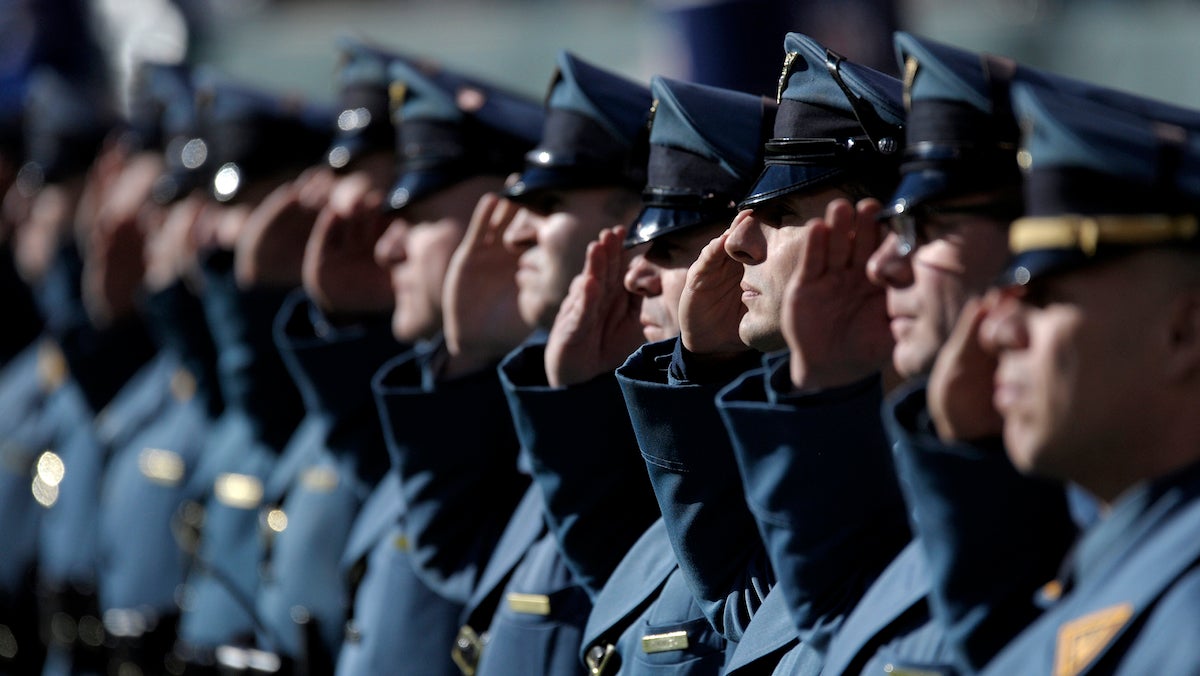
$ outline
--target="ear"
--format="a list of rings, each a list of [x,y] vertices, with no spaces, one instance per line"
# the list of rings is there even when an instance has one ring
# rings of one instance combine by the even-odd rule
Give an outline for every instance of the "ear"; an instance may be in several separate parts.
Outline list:
[[[1178,294],[1170,306],[1168,320],[1167,350],[1165,356],[1165,364],[1168,382],[1177,383],[1200,382],[1200,291],[1190,289]]]

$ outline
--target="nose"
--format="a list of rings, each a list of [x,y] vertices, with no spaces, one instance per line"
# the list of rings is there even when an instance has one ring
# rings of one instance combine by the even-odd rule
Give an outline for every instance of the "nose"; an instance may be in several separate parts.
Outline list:
[[[647,260],[644,252],[635,256],[630,262],[624,278],[624,286],[628,292],[643,297],[654,297],[662,294],[662,286],[660,272],[660,268]]]
[[[374,248],[374,257],[377,265],[385,269],[407,260],[406,249],[407,224],[401,219],[397,218],[393,220],[376,242]]]
[[[1006,351],[1026,349],[1029,344],[1029,335],[1027,323],[1027,313],[1017,293],[1012,290],[995,289],[988,292],[985,302],[987,313],[979,327],[979,341],[984,350],[993,355]]]
[[[725,242],[726,253],[732,258],[740,263],[747,265],[755,265],[765,260],[766,256],[765,239],[763,233],[764,224],[753,210],[744,210],[735,217],[730,227],[728,236]]]
[[[535,222],[536,216],[528,209],[524,207],[519,207],[509,224],[505,228],[502,239],[504,246],[511,252],[518,253],[533,246],[536,242],[536,226]]]
[[[913,283],[913,276],[910,258],[900,254],[898,244],[898,236],[893,232],[889,232],[871,256],[867,264],[867,275],[871,282],[881,287],[903,288]]]

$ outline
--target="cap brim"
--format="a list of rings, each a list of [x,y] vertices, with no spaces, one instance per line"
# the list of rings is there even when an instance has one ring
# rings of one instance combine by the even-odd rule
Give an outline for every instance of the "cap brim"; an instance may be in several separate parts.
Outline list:
[[[411,170],[404,172],[393,186],[390,192],[386,206],[392,211],[399,210],[416,201],[425,198],[466,178],[461,172],[445,168],[431,168],[429,169]]]
[[[923,170],[902,175],[901,180],[891,200],[881,212],[879,218],[889,218],[919,205],[951,195],[952,179],[950,173],[939,170]]]
[[[710,212],[663,208],[659,207],[645,207],[630,228],[624,242],[625,248],[633,247],[665,235],[701,225],[716,223],[727,218],[727,215]]]
[[[336,171],[345,171],[351,168],[354,163],[373,149],[362,135],[352,135],[341,138],[337,138],[324,155],[327,165]]]
[[[1031,280],[1045,275],[1061,272],[1076,268],[1095,260],[1094,256],[1090,257],[1078,249],[1042,249],[1028,251],[1012,256],[999,280],[1001,286],[1017,286],[1026,284]]]
[[[822,184],[845,173],[844,169],[836,167],[794,164],[768,164],[744,200],[738,204],[738,209],[743,209]]]

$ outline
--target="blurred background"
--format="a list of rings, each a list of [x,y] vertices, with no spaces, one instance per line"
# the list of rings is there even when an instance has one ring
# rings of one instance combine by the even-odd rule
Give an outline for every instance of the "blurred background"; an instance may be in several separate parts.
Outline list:
[[[895,73],[889,33],[898,28],[968,48],[1008,56],[1037,66],[1186,105],[1200,106],[1200,39],[1200,0],[576,0],[0,0],[0,75],[32,28],[23,7],[55,6],[50,20],[44,14],[31,22],[51,33],[67,13],[84,12],[107,56],[109,70],[120,84],[134,61],[145,57],[213,64],[233,76],[277,90],[292,90],[321,100],[332,97],[336,37],[347,34],[368,38],[379,45],[430,58],[538,97],[545,91],[557,51],[565,47],[588,59],[643,81],[656,73],[773,96],[782,56],[782,38],[787,31],[805,32],[852,59]]]

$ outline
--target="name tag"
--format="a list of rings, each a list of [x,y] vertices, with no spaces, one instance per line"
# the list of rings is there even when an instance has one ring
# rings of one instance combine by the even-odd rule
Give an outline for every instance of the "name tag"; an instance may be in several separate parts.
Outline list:
[[[138,466],[143,476],[155,483],[166,486],[175,486],[180,483],[184,475],[186,467],[184,462],[180,455],[168,450],[148,448],[142,450],[138,459]]]
[[[214,494],[218,501],[228,506],[240,509],[252,509],[258,507],[263,497],[263,489],[262,482],[254,476],[234,473],[225,473],[218,476],[214,484]]]
[[[642,648],[645,653],[650,654],[671,651],[683,650],[687,648],[689,644],[688,639],[688,633],[682,630],[667,633],[643,636],[642,641]]]
[[[512,611],[518,613],[545,616],[549,615],[551,611],[549,596],[536,594],[508,593],[506,597],[509,606]]]
[[[329,467],[313,467],[304,471],[301,477],[301,483],[308,491],[323,493],[329,492],[338,486],[338,476],[335,470]]]

